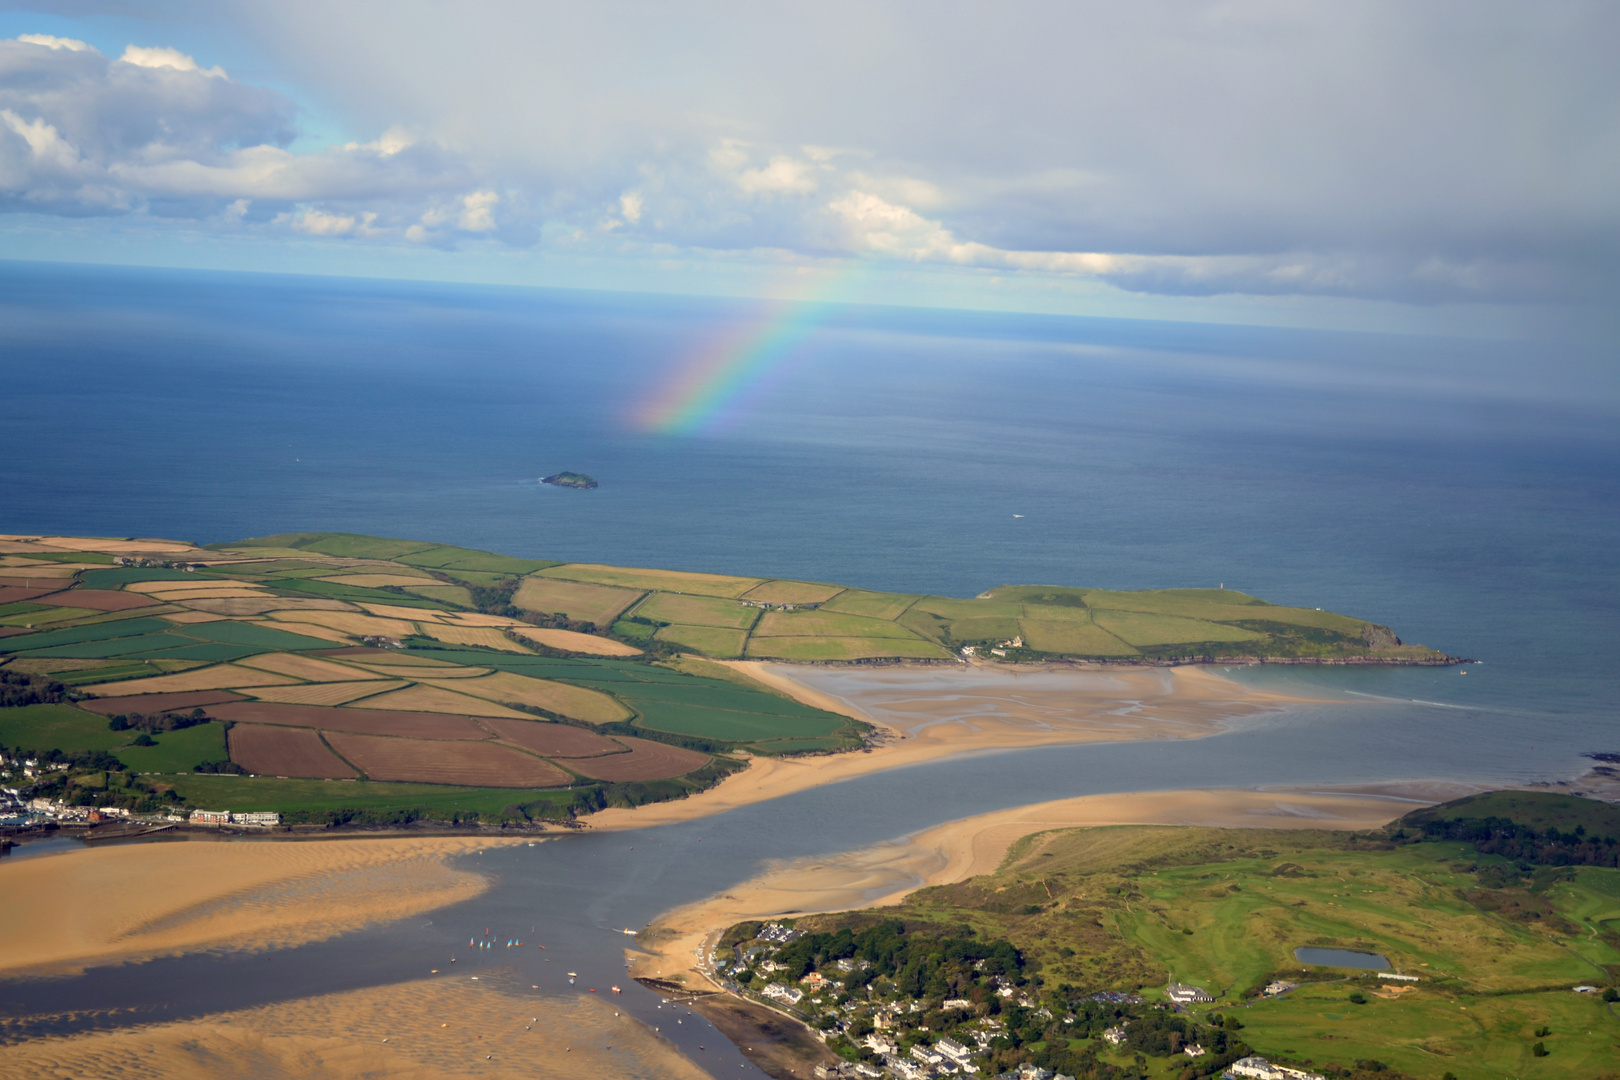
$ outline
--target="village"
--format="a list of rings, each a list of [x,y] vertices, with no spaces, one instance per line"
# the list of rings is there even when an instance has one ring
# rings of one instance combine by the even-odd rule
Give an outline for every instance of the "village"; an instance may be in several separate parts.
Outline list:
[[[707,956],[709,970],[729,991],[802,1020],[843,1063],[817,1065],[815,1076],[905,1080],[935,1080],[957,1076],[1002,1080],[1073,1080],[1047,1048],[1058,1044],[1081,1049],[1063,1054],[1095,1064],[1097,1054],[1186,1059],[1203,1076],[1219,1075],[1257,1080],[1322,1080],[1314,1074],[1271,1064],[1229,1035],[1218,1015],[1199,1021],[1185,1007],[1213,1003],[1211,995],[1199,987],[1171,982],[1158,1003],[1134,994],[1106,990],[1063,1002],[1043,997],[1037,980],[1025,978],[1015,951],[1007,943],[920,939],[896,925],[808,936],[788,923],[778,922],[734,927]]]

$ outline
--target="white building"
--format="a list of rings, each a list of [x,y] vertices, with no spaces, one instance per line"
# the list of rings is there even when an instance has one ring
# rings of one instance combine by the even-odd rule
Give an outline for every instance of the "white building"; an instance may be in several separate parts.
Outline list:
[[[232,821],[236,823],[260,826],[270,826],[279,825],[281,820],[278,812],[247,812],[232,814]]]
[[[232,823],[232,813],[226,809],[222,811],[197,809],[192,811],[189,819],[191,824],[210,824],[217,825]]]
[[[1214,998],[1201,988],[1185,984],[1171,983],[1166,990],[1166,996],[1175,1004],[1206,1003],[1213,1002]]]
[[[1262,1057],[1252,1056],[1236,1061],[1228,1067],[1228,1073],[1235,1077],[1247,1078],[1247,1080],[1326,1080],[1321,1075],[1288,1067],[1275,1065]]]
[[[796,1005],[805,997],[804,992],[795,988],[791,988],[782,983],[772,982],[765,987],[762,992],[764,996],[790,1005]]]
[[[1125,1027],[1122,1025],[1108,1028],[1103,1032],[1103,1039],[1113,1045],[1119,1045],[1123,1043],[1126,1037]]]

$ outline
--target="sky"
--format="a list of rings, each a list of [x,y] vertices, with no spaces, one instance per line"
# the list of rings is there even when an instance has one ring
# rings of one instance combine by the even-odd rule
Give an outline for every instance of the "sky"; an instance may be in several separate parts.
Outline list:
[[[935,306],[1600,341],[1614,328],[1610,301],[1620,276],[1620,5],[1605,3],[1394,2],[910,2],[482,2],[38,0],[0,6],[0,257],[796,298],[816,295]]]

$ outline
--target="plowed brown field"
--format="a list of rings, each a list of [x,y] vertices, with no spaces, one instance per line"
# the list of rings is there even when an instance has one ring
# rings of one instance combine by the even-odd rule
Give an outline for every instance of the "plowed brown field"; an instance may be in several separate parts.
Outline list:
[[[79,702],[79,707],[107,716],[133,712],[152,714],[167,711],[185,710],[242,700],[242,696],[229,691],[216,690],[191,692],[112,697]]]
[[[57,606],[84,608],[105,611],[114,611],[146,606],[159,602],[149,597],[135,593],[107,590],[75,589],[54,594],[41,602]]]
[[[226,735],[231,759],[248,772],[262,775],[334,779],[355,777],[355,772],[329,750],[315,730],[236,723]]]
[[[622,753],[623,749],[618,743],[585,730],[553,722],[501,719],[483,720],[483,725],[494,731],[506,741],[549,757],[584,757]]]
[[[211,715],[239,722],[272,724],[435,740],[486,740],[490,734],[469,717],[437,714],[255,702],[236,702],[211,709]]]
[[[569,776],[544,760],[519,751],[492,743],[446,743],[333,732],[327,736],[333,748],[375,780],[409,781],[474,786],[509,787],[556,787],[570,784]]]
[[[638,738],[620,736],[616,739],[630,749],[629,753],[602,757],[559,759],[567,767],[587,777],[611,781],[639,781],[671,778],[694,771],[708,763],[709,756],[689,750]]]

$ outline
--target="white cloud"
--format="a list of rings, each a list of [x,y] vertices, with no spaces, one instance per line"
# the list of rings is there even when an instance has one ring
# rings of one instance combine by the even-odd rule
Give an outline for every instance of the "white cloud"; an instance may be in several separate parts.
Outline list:
[[[354,216],[329,214],[313,208],[308,208],[298,215],[289,214],[279,217],[294,229],[311,236],[326,237],[338,237],[347,236],[354,232],[358,223]]]
[[[40,34],[22,34],[16,40],[20,42],[44,46],[53,49],[63,49],[71,51],[94,51],[91,46],[80,40]]]
[[[79,163],[79,153],[61,137],[56,128],[39,118],[26,122],[9,108],[0,110],[0,121],[25,142],[34,161],[43,167],[67,171],[74,169]]]
[[[643,208],[643,201],[642,196],[636,193],[625,193],[620,196],[620,210],[624,221],[634,225],[641,219]]]
[[[809,166],[786,155],[778,155],[771,158],[769,164],[761,168],[743,170],[736,178],[737,186],[746,193],[806,194],[816,190],[817,182],[811,174]]]
[[[457,223],[461,230],[469,232],[488,233],[496,228],[493,212],[495,207],[500,201],[499,194],[486,190],[472,193],[465,196],[462,201],[463,208]]]
[[[202,69],[192,57],[170,47],[143,47],[129,44],[120,58],[120,62],[153,69],[168,69],[183,72],[198,72],[206,76],[216,78],[227,78],[225,71],[217,66],[207,69]]]

